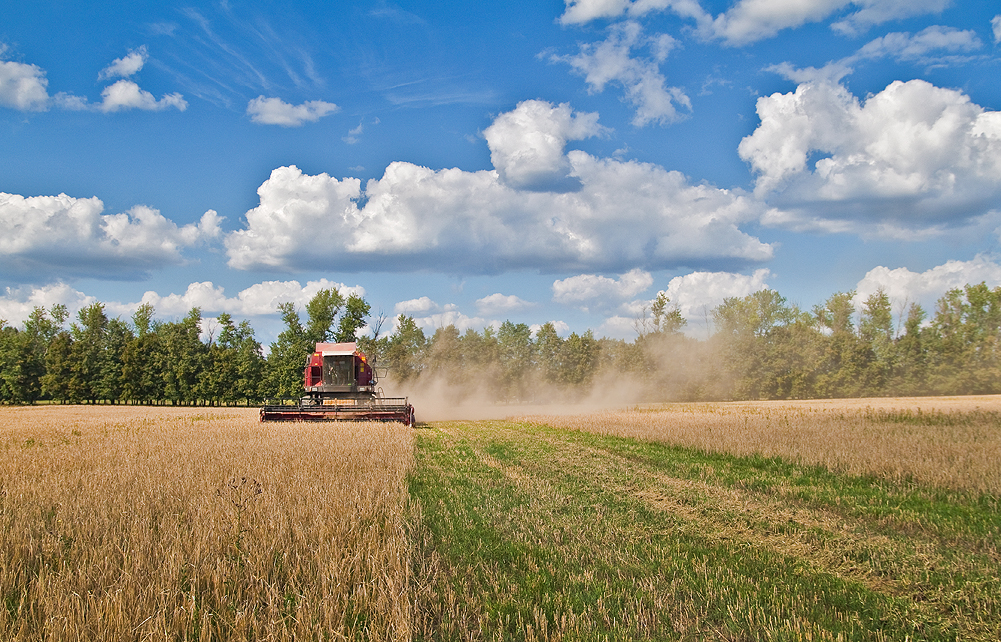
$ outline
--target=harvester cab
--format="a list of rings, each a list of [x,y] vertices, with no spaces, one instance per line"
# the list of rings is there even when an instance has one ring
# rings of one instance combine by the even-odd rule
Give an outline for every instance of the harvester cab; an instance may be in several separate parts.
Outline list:
[[[357,348],[356,342],[346,343],[317,343],[314,351],[309,357],[304,370],[304,385],[305,395],[295,404],[268,404],[261,408],[261,421],[397,421],[409,426],[414,424],[414,410],[407,398],[385,398],[378,387],[378,376],[363,352]]]

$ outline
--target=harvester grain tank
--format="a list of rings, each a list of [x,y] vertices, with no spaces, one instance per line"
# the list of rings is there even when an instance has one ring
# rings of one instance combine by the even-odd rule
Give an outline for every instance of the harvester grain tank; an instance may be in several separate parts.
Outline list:
[[[304,369],[304,384],[305,394],[297,403],[264,405],[260,410],[261,421],[395,421],[410,426],[414,424],[414,409],[406,397],[394,398],[383,397],[378,387],[378,378],[374,368],[370,365],[364,352],[358,349],[356,343],[317,343]]]

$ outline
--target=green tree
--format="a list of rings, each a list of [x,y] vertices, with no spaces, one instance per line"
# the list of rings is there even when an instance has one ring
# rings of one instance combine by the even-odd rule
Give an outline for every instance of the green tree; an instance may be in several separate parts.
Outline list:
[[[260,381],[264,367],[260,344],[256,341],[253,330],[248,321],[241,321],[239,325],[234,325],[231,315],[222,312],[217,319],[220,326],[218,338],[209,347],[210,360],[212,364],[205,379],[205,388],[210,391],[209,397],[213,402],[234,403],[246,400],[257,400],[260,396]]]
[[[105,334],[104,353],[101,362],[100,374],[96,389],[97,397],[117,403],[124,398],[123,361],[125,350],[129,343],[134,337],[131,329],[127,323],[116,317],[109,320]]]
[[[664,333],[669,334],[677,334],[688,323],[683,317],[678,306],[672,304],[664,291],[660,291],[650,306],[650,317],[647,316],[647,308],[643,308],[641,320],[637,328],[639,336]]]
[[[552,322],[547,322],[540,327],[536,334],[535,341],[535,347],[537,367],[541,380],[550,383],[558,383],[560,379],[561,356],[563,341],[559,336]]]
[[[303,369],[312,347],[293,303],[283,303],[278,305],[285,328],[271,345],[267,361],[266,390],[267,396],[298,397],[303,393]]]
[[[896,339],[895,352],[897,363],[889,388],[890,395],[914,396],[928,394],[929,390],[926,373],[926,353],[921,325],[927,315],[924,309],[918,303],[911,303],[904,326],[905,330],[904,335]]]
[[[42,381],[45,373],[45,360],[49,344],[60,330],[67,316],[66,307],[61,305],[53,305],[48,312],[40,306],[34,307],[24,324],[22,330],[8,327],[4,321],[0,320],[0,378],[5,391],[0,394],[0,398],[12,403],[33,403],[43,395]]]
[[[344,305],[344,310],[341,314],[336,335],[336,342],[357,342],[357,331],[364,326],[371,310],[371,306],[362,298],[355,294],[351,294],[346,301]]]
[[[27,332],[0,323],[0,398],[7,403],[22,404],[34,403],[41,394],[41,378],[44,373],[44,362],[38,359],[35,343]]]
[[[102,303],[96,302],[81,309],[78,313],[78,322],[71,325],[72,344],[71,351],[71,367],[72,375],[69,382],[69,397],[74,400],[85,400],[94,403],[101,395],[101,379],[106,369],[106,335],[109,321]]]
[[[304,338],[305,342],[309,344],[308,351],[312,351],[316,343],[328,342],[335,338],[334,327],[338,314],[345,301],[343,296],[334,288],[321,290],[316,293],[306,305],[307,319]],[[283,321],[285,311],[283,310]]]
[[[460,334],[457,328],[450,324],[436,330],[429,342],[427,348],[427,372],[451,384],[460,384],[464,377]]]
[[[244,399],[249,401],[262,399],[262,381],[265,365],[262,353],[262,347],[255,337],[255,333],[248,320],[243,320],[237,326],[234,333],[233,344],[236,351],[237,374],[236,391],[236,400]]]
[[[874,356],[868,345],[856,334],[853,320],[855,291],[834,293],[824,304],[814,308],[817,323],[829,332],[824,341],[825,347],[822,361],[819,366],[816,381],[816,395],[822,397],[854,397],[873,394],[877,383],[870,368]]]
[[[500,352],[498,340],[495,331],[489,326],[483,329],[482,334],[471,328],[467,329],[460,339],[460,346],[464,371],[470,388],[493,388],[493,382],[497,379],[500,367]]]
[[[158,360],[157,369],[162,375],[163,397],[173,405],[180,403],[194,403],[205,398],[205,391],[201,389],[202,373],[208,359],[208,347],[200,340],[201,313],[199,308],[195,307],[180,321],[160,325],[157,332],[161,343],[160,349],[157,353]]]
[[[597,370],[600,354],[600,345],[593,335],[592,331],[588,330],[583,335],[579,335],[575,332],[571,333],[562,346],[560,380],[564,383],[574,386],[585,386],[590,384]]]
[[[1001,287],[990,289],[983,283],[950,290],[939,300],[927,336],[927,371],[933,390],[940,394],[988,394],[1001,390],[1001,369],[999,365],[999,333],[1001,329]]]
[[[155,310],[151,304],[146,303],[139,306],[132,318],[134,333],[123,347],[121,365],[122,399],[129,401],[147,403],[165,400],[163,383],[165,376],[161,369],[167,364],[167,359],[162,355],[163,347],[160,334],[163,324],[153,320]]]
[[[398,318],[396,331],[389,337],[389,343],[385,356],[394,379],[400,382],[406,382],[417,377],[424,372],[426,365],[426,359],[427,339],[422,329],[416,325],[413,317],[401,314]]]
[[[718,351],[725,383],[716,389],[726,398],[755,399],[765,397],[782,387],[775,378],[782,372],[788,379],[792,370],[802,368],[802,364],[789,363],[789,350],[775,348],[774,342],[784,340],[790,333],[780,329],[797,322],[809,326],[798,309],[787,305],[785,298],[771,290],[761,290],[740,298],[734,297],[727,298],[711,312],[717,332],[713,338],[714,348]]]
[[[535,366],[535,348],[529,326],[523,323],[516,324],[510,321],[504,321],[498,330],[497,337],[499,356],[499,378],[496,384],[500,398],[510,400],[525,400],[531,387]]]
[[[864,303],[859,324],[859,338],[862,344],[861,349],[868,350],[870,361],[867,375],[868,389],[865,394],[885,394],[895,363],[895,350],[891,304],[885,292],[881,288],[868,297]]]
[[[76,402],[80,401],[72,396],[70,384],[73,376],[73,342],[71,333],[64,330],[58,333],[50,343],[46,353],[45,366],[45,373],[42,377],[42,393],[53,399],[62,402]]]

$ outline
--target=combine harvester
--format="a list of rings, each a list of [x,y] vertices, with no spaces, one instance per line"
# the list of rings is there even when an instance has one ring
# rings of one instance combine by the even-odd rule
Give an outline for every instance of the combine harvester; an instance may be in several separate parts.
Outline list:
[[[407,398],[384,398],[377,386],[378,379],[375,371],[368,363],[365,354],[358,349],[356,343],[318,343],[304,370],[304,386],[306,393],[296,404],[266,405],[260,409],[261,422],[274,421],[392,421],[411,426],[415,423],[414,409]]]

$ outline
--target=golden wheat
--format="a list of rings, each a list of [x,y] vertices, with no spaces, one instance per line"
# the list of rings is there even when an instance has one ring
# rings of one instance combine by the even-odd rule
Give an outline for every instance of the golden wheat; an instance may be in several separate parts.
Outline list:
[[[1001,396],[956,397],[679,404],[592,413],[584,415],[538,415],[521,417],[522,420],[561,428],[650,440],[710,451],[742,455],[778,456],[802,463],[822,465],[838,472],[918,481],[946,488],[979,492],[1001,493]]]
[[[411,553],[406,523],[406,476],[413,462],[413,432],[397,424],[259,424],[255,410],[224,409],[33,407],[0,410],[0,586],[0,638],[12,640],[77,640],[344,639],[405,640],[410,638],[409,561]]]

